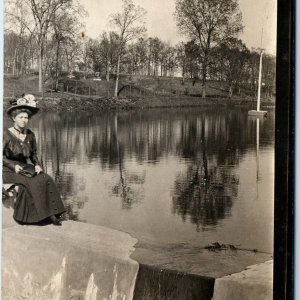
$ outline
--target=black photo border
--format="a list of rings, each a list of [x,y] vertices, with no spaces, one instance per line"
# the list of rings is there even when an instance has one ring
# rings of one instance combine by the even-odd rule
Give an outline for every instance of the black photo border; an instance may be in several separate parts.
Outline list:
[[[294,158],[295,154],[295,95],[294,91],[295,83],[295,72],[294,68],[295,56],[295,0],[277,0],[277,58],[276,77],[275,142],[275,172],[274,235],[274,278],[273,283],[274,299],[282,300],[287,299],[294,299],[294,247],[295,237],[294,232],[295,216],[294,212],[295,196],[294,192],[295,184],[295,162]]]

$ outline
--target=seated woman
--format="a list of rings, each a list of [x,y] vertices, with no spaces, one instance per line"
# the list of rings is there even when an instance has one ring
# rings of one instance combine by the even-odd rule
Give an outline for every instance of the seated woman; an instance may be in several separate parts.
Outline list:
[[[40,110],[36,106],[36,102],[31,94],[17,100],[7,111],[7,113],[14,123],[13,127],[4,130],[3,151],[3,183],[12,183],[19,186],[13,217],[19,224],[31,224],[38,223],[42,221],[49,221],[55,225],[61,225],[59,218],[61,214],[65,212],[65,208],[60,197],[60,194],[54,182],[50,176],[43,172],[36,153],[37,149],[35,135],[27,126],[29,119]]]

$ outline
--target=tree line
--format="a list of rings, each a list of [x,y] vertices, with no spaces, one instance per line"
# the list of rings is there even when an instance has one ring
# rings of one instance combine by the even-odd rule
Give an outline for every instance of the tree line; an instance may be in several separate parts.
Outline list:
[[[206,96],[206,80],[214,80],[226,83],[229,97],[244,90],[248,90],[250,94],[255,94],[257,90],[257,84],[260,50],[250,49],[239,38],[239,34],[242,30],[242,17],[236,0],[175,0],[176,4],[174,15],[179,31],[185,36],[186,40],[174,45],[155,37],[147,37],[146,32],[145,19],[146,11],[131,0],[123,0],[121,11],[110,15],[110,30],[99,34],[98,38],[93,39],[86,36],[83,22],[79,22],[86,14],[84,8],[75,0],[5,0],[4,64],[5,71],[17,75],[38,72],[39,76],[39,88],[42,92],[43,83],[49,79],[53,79],[57,90],[60,77],[64,74],[69,74],[76,69],[84,78],[92,73],[98,72],[108,80],[115,80],[115,95],[117,95],[119,78],[120,74],[152,76],[182,76],[183,85],[186,78],[192,78],[194,83],[199,80],[202,85],[202,97]],[[274,93],[275,81],[275,71],[276,57],[264,53],[262,78],[264,95],[270,96]]]

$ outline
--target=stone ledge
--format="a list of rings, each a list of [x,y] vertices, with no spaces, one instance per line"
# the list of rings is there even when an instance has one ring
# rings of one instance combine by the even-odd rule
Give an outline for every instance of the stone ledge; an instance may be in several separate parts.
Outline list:
[[[252,299],[259,300],[269,300],[273,299],[273,260],[264,263],[251,266],[247,267],[247,269],[239,273],[234,274],[220,278],[216,279],[215,284],[214,291],[213,300],[222,300],[226,299],[235,300],[248,300]]]
[[[100,226],[72,221],[63,222],[63,226],[21,226],[16,224],[12,217],[12,209],[3,207],[2,279],[2,296],[4,300],[19,299],[41,300],[54,299],[94,300],[103,299],[154,299],[175,300],[198,299],[217,300],[272,299],[272,261],[245,268],[248,264],[269,260],[271,255],[236,253],[213,253],[190,248],[188,252],[183,249],[172,250],[172,254],[164,249],[151,249],[147,247],[135,251],[136,240],[126,233]]]
[[[15,226],[4,229],[2,233],[3,240],[2,255],[2,299],[28,299],[32,300],[63,299],[132,299],[138,268],[138,263],[131,259],[130,255],[134,250],[135,239],[128,234],[107,228],[78,222],[67,221],[61,227],[51,226]]]

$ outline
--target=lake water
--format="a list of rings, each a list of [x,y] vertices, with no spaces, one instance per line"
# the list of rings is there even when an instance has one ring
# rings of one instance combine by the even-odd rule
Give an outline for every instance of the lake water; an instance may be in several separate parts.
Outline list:
[[[203,246],[217,241],[222,243],[238,245],[242,248],[255,249],[271,253],[273,248],[274,162],[274,111],[270,111],[268,118],[259,120],[247,116],[247,111],[243,108],[186,108],[104,113],[98,112],[93,115],[69,114],[62,115],[49,113],[38,116],[31,121],[31,127],[36,134],[38,141],[38,151],[46,171],[54,177],[59,186],[68,211],[67,218],[89,223],[106,226],[127,232],[140,240],[154,245],[185,244],[192,246]]]

